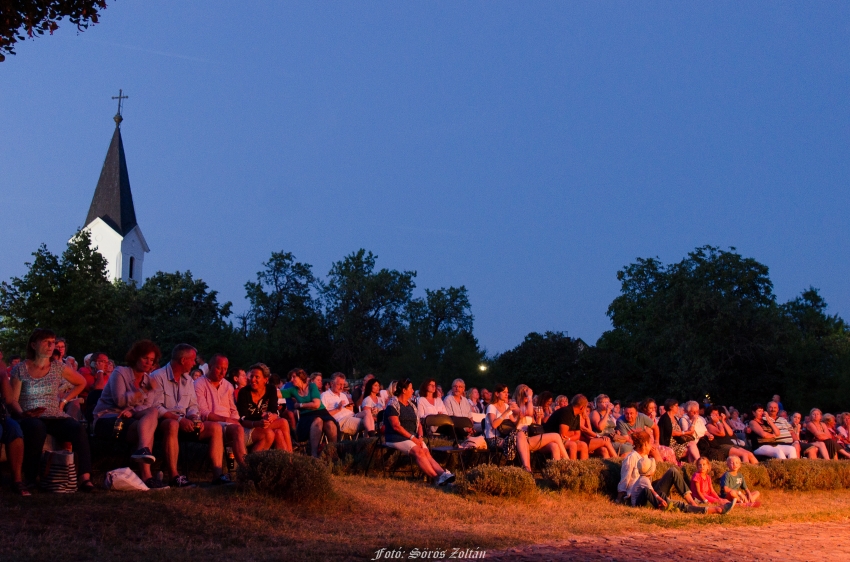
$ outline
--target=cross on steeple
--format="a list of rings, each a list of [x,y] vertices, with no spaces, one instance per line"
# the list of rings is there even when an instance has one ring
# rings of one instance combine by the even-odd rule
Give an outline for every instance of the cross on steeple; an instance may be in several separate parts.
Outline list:
[[[114,120],[118,126],[124,120],[121,114],[123,102],[124,99],[128,99],[129,96],[123,95],[123,89],[119,89],[119,96],[113,96],[112,98],[113,100],[118,99],[118,111],[114,118]]]

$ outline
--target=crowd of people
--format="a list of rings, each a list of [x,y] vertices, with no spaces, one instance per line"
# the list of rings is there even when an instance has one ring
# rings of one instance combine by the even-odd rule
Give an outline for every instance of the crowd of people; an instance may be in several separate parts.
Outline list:
[[[535,391],[521,383],[510,393],[507,385],[467,389],[464,380],[455,378],[447,395],[435,379],[426,379],[416,390],[411,380],[392,381],[385,387],[371,374],[352,384],[342,372],[327,377],[296,368],[281,378],[262,363],[232,370],[226,355],[216,354],[205,361],[190,344],[178,344],[163,365],[160,347],[146,339],[135,343],[118,366],[103,352],[87,354],[81,367],[67,352],[67,342],[48,329],[36,329],[30,337],[23,357],[12,356],[6,365],[0,353],[0,441],[5,447],[15,492],[26,497],[39,477],[39,465],[48,435],[74,453],[80,491],[92,491],[90,438],[119,439],[130,442],[136,472],[149,488],[193,486],[177,465],[181,440],[207,443],[215,486],[231,482],[222,463],[243,464],[248,452],[276,449],[319,456],[323,447],[345,438],[381,436],[386,446],[406,453],[439,486],[455,480],[432,456],[424,437],[438,432],[469,447],[486,447],[531,472],[531,454],[537,452],[552,459],[623,458],[620,499],[632,504],[703,513],[725,513],[735,505],[757,505],[758,493],[747,489],[739,470],[741,463],[757,464],[761,459],[850,458],[850,413],[832,415],[813,408],[807,415],[786,412],[778,395],[764,406],[755,403],[744,414],[731,407],[671,399],[621,403],[601,393],[591,400],[581,394],[570,397]],[[719,495],[713,488],[708,460],[727,462]],[[161,443],[163,479],[152,475],[154,441]],[[696,463],[694,478],[688,484],[678,468],[683,462]],[[657,461],[669,462],[675,467],[652,483]],[[426,425],[429,416],[444,416],[453,421],[447,428]],[[669,494],[675,488],[685,501],[671,501]]]

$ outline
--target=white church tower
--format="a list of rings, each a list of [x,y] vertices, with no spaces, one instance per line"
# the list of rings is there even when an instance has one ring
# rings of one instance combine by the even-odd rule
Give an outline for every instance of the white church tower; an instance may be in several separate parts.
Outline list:
[[[107,261],[107,275],[110,280],[120,280],[130,283],[141,284],[143,277],[143,264],[145,256],[150,250],[137,223],[133,202],[120,127],[122,121],[121,110],[121,101],[127,97],[119,90],[119,104],[118,112],[114,118],[116,125],[83,229],[90,232],[92,244]]]

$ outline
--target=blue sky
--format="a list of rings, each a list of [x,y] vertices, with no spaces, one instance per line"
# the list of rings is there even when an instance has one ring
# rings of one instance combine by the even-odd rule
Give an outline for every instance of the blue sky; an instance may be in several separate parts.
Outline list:
[[[85,218],[111,135],[118,88],[127,92],[122,129],[138,220],[151,248],[144,272],[190,270],[244,311],[244,285],[274,250],[289,250],[324,276],[333,262],[363,246],[378,255],[381,267],[416,270],[419,289],[464,285],[469,289],[478,339],[491,353],[513,347],[530,331],[561,330],[592,343],[609,325],[606,308],[619,291],[616,270],[642,256],[676,262],[700,244],[731,246],[769,266],[779,300],[788,300],[810,285],[820,288],[833,313],[850,318],[848,246],[850,199],[850,4],[837,2],[585,3],[547,2],[186,2],[115,0],[94,27],[79,35],[67,22],[53,36],[25,42],[0,67],[0,186],[5,220],[0,221],[0,279],[22,274],[28,257],[43,241],[56,253]]]

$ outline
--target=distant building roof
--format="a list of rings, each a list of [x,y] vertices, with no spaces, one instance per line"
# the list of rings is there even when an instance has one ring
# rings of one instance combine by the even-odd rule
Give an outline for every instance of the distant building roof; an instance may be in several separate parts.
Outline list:
[[[137,224],[120,128],[120,121],[116,119],[116,126],[96,188],[86,220],[85,225],[90,224],[94,220],[99,217],[122,236],[126,236]]]

